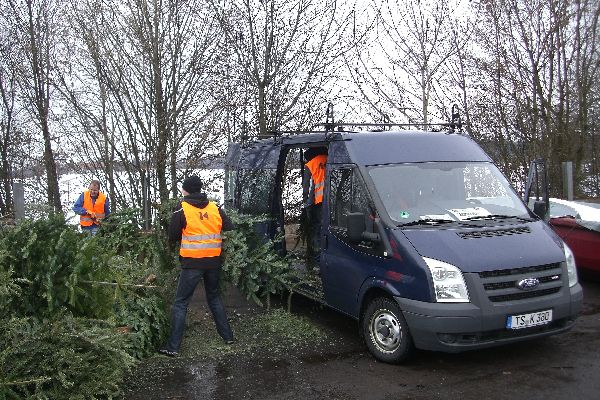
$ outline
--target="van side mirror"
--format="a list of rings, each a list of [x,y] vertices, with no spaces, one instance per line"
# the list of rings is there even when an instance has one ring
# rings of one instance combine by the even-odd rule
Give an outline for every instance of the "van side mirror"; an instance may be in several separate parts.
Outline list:
[[[346,214],[346,220],[348,237],[351,243],[358,243],[362,241],[362,234],[366,231],[365,214],[357,212],[355,213],[350,213]]]
[[[545,201],[541,200],[538,200],[534,202],[533,211],[540,219],[545,219],[546,213],[547,212],[546,205]]]
[[[351,243],[359,243],[364,240],[369,240],[375,242],[380,242],[380,235],[376,233],[366,232],[365,214],[357,212],[355,213],[350,213],[346,214],[346,218],[348,237]]]

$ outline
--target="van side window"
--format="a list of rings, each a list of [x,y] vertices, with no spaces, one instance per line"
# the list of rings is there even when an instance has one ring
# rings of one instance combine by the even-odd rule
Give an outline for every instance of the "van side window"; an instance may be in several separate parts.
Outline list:
[[[272,196],[274,191],[275,185],[276,169],[238,169],[238,187],[240,191],[239,202],[239,209],[242,214],[257,215],[271,213]]]
[[[359,212],[365,215],[367,232],[373,230],[372,218],[370,218],[373,214],[370,199],[363,182],[355,168],[341,168],[331,171],[330,178],[330,225],[332,232],[342,240],[346,240],[347,234],[346,215],[351,212]],[[363,251],[370,252],[375,252],[376,248],[368,248],[364,246],[358,246]]]
[[[330,179],[330,225],[333,226],[341,227],[345,226],[343,219],[347,213],[351,212],[352,198],[352,169],[336,169],[331,172]]]

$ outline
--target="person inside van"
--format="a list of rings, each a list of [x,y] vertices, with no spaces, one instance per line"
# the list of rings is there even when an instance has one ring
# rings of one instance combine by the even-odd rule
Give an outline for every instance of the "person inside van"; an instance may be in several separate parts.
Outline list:
[[[304,154],[305,165],[303,180],[303,191],[304,205],[308,219],[309,225],[308,253],[309,259],[310,268],[318,266],[320,258],[320,236],[322,220],[322,207],[325,183],[325,171],[327,160],[327,147],[316,147],[307,149]]]

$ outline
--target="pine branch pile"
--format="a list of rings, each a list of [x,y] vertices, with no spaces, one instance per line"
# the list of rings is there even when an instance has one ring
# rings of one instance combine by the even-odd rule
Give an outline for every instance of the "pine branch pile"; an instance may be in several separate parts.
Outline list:
[[[113,398],[120,393],[119,385],[125,373],[141,358],[151,353],[164,338],[167,326],[165,297],[172,288],[175,257],[171,253],[159,229],[149,235],[141,231],[135,221],[136,210],[127,210],[111,217],[96,236],[89,236],[66,224],[60,215],[34,221],[26,220],[15,226],[0,228],[0,323],[3,328],[0,332],[0,399],[35,398],[44,399]],[[146,282],[149,276],[161,276],[151,286]]]

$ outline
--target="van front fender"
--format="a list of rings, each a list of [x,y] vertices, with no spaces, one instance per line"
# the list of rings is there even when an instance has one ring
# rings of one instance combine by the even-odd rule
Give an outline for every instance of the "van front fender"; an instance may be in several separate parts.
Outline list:
[[[378,277],[367,277],[361,286],[359,292],[357,299],[357,309],[356,315],[359,319],[363,310],[366,305],[372,298],[385,296],[388,297],[397,297],[402,296],[396,287],[386,280]]]

